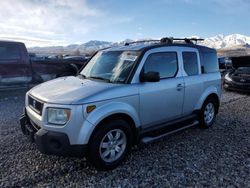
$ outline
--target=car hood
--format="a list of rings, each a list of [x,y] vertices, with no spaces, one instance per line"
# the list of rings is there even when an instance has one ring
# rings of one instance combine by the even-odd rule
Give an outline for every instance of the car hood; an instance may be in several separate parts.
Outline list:
[[[232,66],[235,68],[244,67],[250,67],[250,56],[242,56],[240,57],[233,57],[231,58],[232,62]]]
[[[100,96],[94,99],[93,99],[95,95],[102,93],[106,93],[112,89],[110,88],[121,87],[125,84],[115,84],[98,81],[91,80],[87,79],[83,79],[79,77],[69,76],[71,77],[63,77],[52,80],[41,84],[35,87],[28,92],[28,94],[36,98],[48,103],[59,104],[79,104],[97,101],[98,100],[105,100],[113,96],[107,95]]]

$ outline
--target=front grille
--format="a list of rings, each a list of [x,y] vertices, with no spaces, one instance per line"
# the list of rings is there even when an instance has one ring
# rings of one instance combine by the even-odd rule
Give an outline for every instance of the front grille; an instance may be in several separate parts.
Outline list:
[[[233,77],[232,75],[232,80],[236,82],[239,82],[245,84],[250,84],[250,77],[248,76],[238,75],[234,75]]]
[[[41,115],[42,115],[43,105],[43,103],[37,100],[30,96],[28,96],[28,103],[29,107],[33,109],[35,112]]]

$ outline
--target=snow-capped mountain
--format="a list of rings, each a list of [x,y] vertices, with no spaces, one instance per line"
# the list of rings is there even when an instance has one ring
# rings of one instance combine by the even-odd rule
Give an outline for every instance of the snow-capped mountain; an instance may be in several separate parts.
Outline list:
[[[231,34],[233,35],[228,35],[226,36],[222,35],[218,35],[213,37],[207,38],[200,44],[206,45],[206,46],[218,49],[225,48],[231,48],[236,46],[243,45],[249,46],[250,42],[250,37],[244,35],[238,34]]]
[[[86,43],[80,44],[73,44],[66,46],[41,47],[28,48],[30,52],[32,52],[45,54],[58,53],[64,53],[62,54],[68,53],[72,53],[78,50],[83,53],[90,51],[94,51],[111,46],[115,46],[123,44],[127,42],[131,42],[134,40],[128,39],[123,40],[125,41],[115,42],[93,40]],[[240,46],[242,48],[249,48],[250,42],[250,37],[239,34],[234,34],[225,36],[220,34],[221,35],[218,35],[213,37],[207,38],[202,42],[198,43],[200,44],[217,49],[231,49],[236,48]],[[195,37],[196,38],[201,38],[197,36],[196,36]],[[146,40],[144,39],[137,39],[140,40]],[[189,37],[191,38],[195,38],[194,37]]]
[[[108,47],[113,44],[110,42],[104,41],[92,40],[86,43],[84,43],[80,45],[79,46],[80,49],[91,49],[89,48],[94,49],[98,49]]]

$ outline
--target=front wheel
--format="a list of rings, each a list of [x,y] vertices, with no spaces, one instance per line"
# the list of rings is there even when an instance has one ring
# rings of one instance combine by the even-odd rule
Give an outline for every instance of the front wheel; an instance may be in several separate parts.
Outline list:
[[[200,124],[202,128],[206,128],[210,127],[214,123],[216,116],[218,106],[214,99],[212,98],[208,98],[204,103],[200,112],[199,116],[200,120]]]
[[[126,121],[122,120],[115,120],[102,124],[104,125],[100,126],[91,139],[89,144],[88,155],[88,159],[93,165],[99,169],[104,170],[108,170],[112,169],[116,167],[123,161],[131,147],[132,143],[132,133],[128,123]]]

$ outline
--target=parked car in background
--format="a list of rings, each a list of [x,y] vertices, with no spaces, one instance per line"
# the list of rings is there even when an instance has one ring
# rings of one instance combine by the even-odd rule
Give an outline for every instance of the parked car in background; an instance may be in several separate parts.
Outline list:
[[[219,68],[221,71],[225,71],[232,68],[232,62],[230,58],[231,57],[220,57],[219,59],[218,57],[219,67]]]
[[[85,61],[88,59],[84,56],[67,56],[62,59],[66,60],[79,61]]]
[[[26,86],[31,83],[38,83],[50,80],[58,77],[65,76],[76,75],[81,68],[81,67],[86,65],[87,60],[74,61],[68,60],[43,60],[35,59],[35,54],[28,54],[27,50],[24,43],[18,42],[4,41],[0,41],[0,89],[13,88],[22,86]]]
[[[247,91],[250,92],[250,56],[243,56],[241,57],[231,57],[232,65],[233,68],[227,73],[226,73],[224,78],[223,85],[226,90]]]
[[[29,52],[28,54],[31,61],[35,60],[37,57],[35,53],[33,53]]]
[[[148,143],[173,133],[198,124],[203,128],[207,128],[213,125],[220,105],[221,87],[221,77],[218,66],[216,51],[210,48],[193,44],[189,39],[181,39],[187,43],[181,44],[174,43],[172,38],[164,38],[159,42],[143,44],[126,44],[122,46],[114,47],[102,50],[95,54],[76,78],[72,76],[55,79],[37,86],[27,92],[24,113],[20,119],[22,132],[36,142],[38,148],[42,153],[49,154],[77,156],[85,155],[98,169],[112,169],[121,163],[134,144],[143,143]]]

